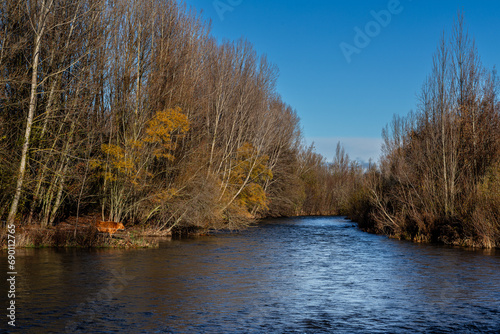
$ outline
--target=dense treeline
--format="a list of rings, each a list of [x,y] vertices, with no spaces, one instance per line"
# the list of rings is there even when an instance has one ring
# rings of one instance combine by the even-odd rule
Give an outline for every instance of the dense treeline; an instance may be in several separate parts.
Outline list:
[[[366,229],[416,241],[436,241],[452,244],[485,247],[500,247],[500,105],[496,91],[497,87],[496,71],[487,71],[482,65],[473,41],[468,35],[460,15],[452,34],[448,39],[443,38],[434,57],[432,72],[423,86],[417,111],[403,117],[395,116],[394,121],[383,131],[384,143],[380,169],[371,169],[364,177],[364,185],[351,213]]]
[[[68,216],[79,216],[100,212],[103,220],[122,221],[131,224],[147,224],[161,231],[183,226],[209,228],[237,228],[257,217],[308,214],[327,214],[340,212],[339,195],[331,189],[349,193],[344,177],[362,173],[358,166],[351,166],[344,152],[339,148],[337,169],[311,150],[302,147],[298,116],[293,109],[282,101],[274,88],[278,70],[262,56],[257,55],[248,41],[218,43],[209,33],[209,25],[196,14],[174,1],[15,0],[2,2],[0,10],[0,99],[0,219],[50,227]]]

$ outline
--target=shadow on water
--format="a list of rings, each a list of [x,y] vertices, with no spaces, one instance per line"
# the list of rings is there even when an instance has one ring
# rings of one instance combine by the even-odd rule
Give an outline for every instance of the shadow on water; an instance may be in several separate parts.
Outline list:
[[[351,333],[355,332],[392,333],[424,332],[428,333],[497,332],[500,328],[500,257],[497,251],[471,250],[403,242],[361,232],[349,221],[342,217],[301,217],[269,220],[243,231],[187,239],[162,241],[158,249],[124,250],[36,249],[18,250],[17,263],[18,268],[17,329],[20,333],[60,332],[189,333],[253,332],[258,333]]]

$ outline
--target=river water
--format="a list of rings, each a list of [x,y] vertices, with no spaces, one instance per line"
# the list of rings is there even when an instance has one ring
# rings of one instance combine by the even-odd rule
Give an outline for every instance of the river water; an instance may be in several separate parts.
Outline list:
[[[159,249],[120,250],[42,249],[18,250],[16,264],[18,269],[16,307],[16,332],[22,333],[317,333],[500,333],[500,251],[470,250],[397,241],[361,232],[349,221],[341,217],[272,219],[245,231],[198,238],[162,242]],[[6,255],[4,251],[0,269],[6,273]],[[8,330],[4,310],[0,327]],[[2,295],[8,289],[2,281]]]

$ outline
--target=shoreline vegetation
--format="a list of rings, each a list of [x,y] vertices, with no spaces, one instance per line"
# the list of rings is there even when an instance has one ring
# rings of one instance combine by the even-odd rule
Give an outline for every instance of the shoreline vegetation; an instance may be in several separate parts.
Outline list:
[[[500,105],[497,94],[498,84],[497,72],[483,67],[474,41],[469,35],[465,26],[463,14],[459,14],[450,35],[443,35],[433,59],[433,69],[422,87],[419,97],[420,102],[416,110],[403,117],[395,116],[393,120],[383,131],[383,153],[379,166],[364,174],[365,182],[357,206],[350,214],[362,229],[416,242],[437,242],[450,245],[484,248],[500,248]]]
[[[360,227],[367,231],[389,235],[396,238],[418,242],[434,242],[465,247],[500,248],[500,106],[497,94],[498,82],[496,69],[488,70],[483,67],[474,42],[466,30],[463,15],[459,14],[451,34],[443,36],[433,59],[433,69],[423,86],[419,96],[420,102],[416,110],[403,117],[395,116],[392,122],[382,132],[384,143],[380,165],[364,174],[364,183],[357,206],[351,213],[351,217],[358,222]]]
[[[484,69],[460,15],[449,41],[443,38],[434,59],[434,68],[421,92],[421,105],[406,117],[397,117],[383,132],[385,142],[380,163],[364,166],[351,159],[339,143],[332,163],[303,143],[298,113],[283,101],[276,90],[277,69],[246,40],[218,42],[210,33],[210,26],[199,14],[174,1],[149,2],[118,0],[112,4],[103,0],[51,1],[39,0],[28,3],[18,0],[5,2],[0,9],[0,78],[0,196],[1,246],[6,245],[6,226],[16,225],[17,246],[154,247],[143,235],[166,235],[242,229],[261,218],[318,215],[342,215],[350,217],[363,230],[402,239],[486,248],[500,247],[500,122],[496,72]],[[95,224],[99,220],[123,223],[128,230],[111,238],[97,231]]]

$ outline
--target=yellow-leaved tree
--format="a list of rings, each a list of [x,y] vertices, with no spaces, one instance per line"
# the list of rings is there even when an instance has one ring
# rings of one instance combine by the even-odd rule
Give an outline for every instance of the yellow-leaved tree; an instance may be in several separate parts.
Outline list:
[[[257,149],[250,143],[244,143],[237,151],[236,157],[233,160],[233,166],[229,180],[230,195],[228,203],[225,208],[236,205],[241,213],[244,209],[247,215],[254,215],[259,209],[268,209],[267,197],[263,187],[267,180],[272,179],[273,175],[267,164],[269,159],[267,155],[261,155]]]
[[[166,158],[169,160],[174,160],[174,157],[171,152],[176,149],[176,141],[171,137],[174,135],[181,135],[186,133],[189,129],[189,121],[186,115],[183,114],[181,108],[177,107],[176,108],[158,112],[153,119],[149,121],[146,130],[146,136],[143,141],[152,145],[153,147],[153,155],[158,158]]]
[[[171,198],[176,192],[172,189],[155,189],[154,184],[155,175],[158,174],[158,165],[152,166],[155,159],[165,159],[173,162],[178,139],[184,135],[189,129],[189,120],[179,107],[158,112],[148,121],[143,126],[144,131],[138,131],[134,133],[145,133],[138,138],[125,138],[121,140],[115,138],[115,143],[103,144],[101,148],[103,154],[101,158],[93,160],[92,167],[100,172],[98,174],[104,183],[104,191],[102,205],[103,217],[107,214],[109,220],[118,222],[125,218],[137,219],[141,201],[146,200],[158,201],[157,200],[165,201]]]

